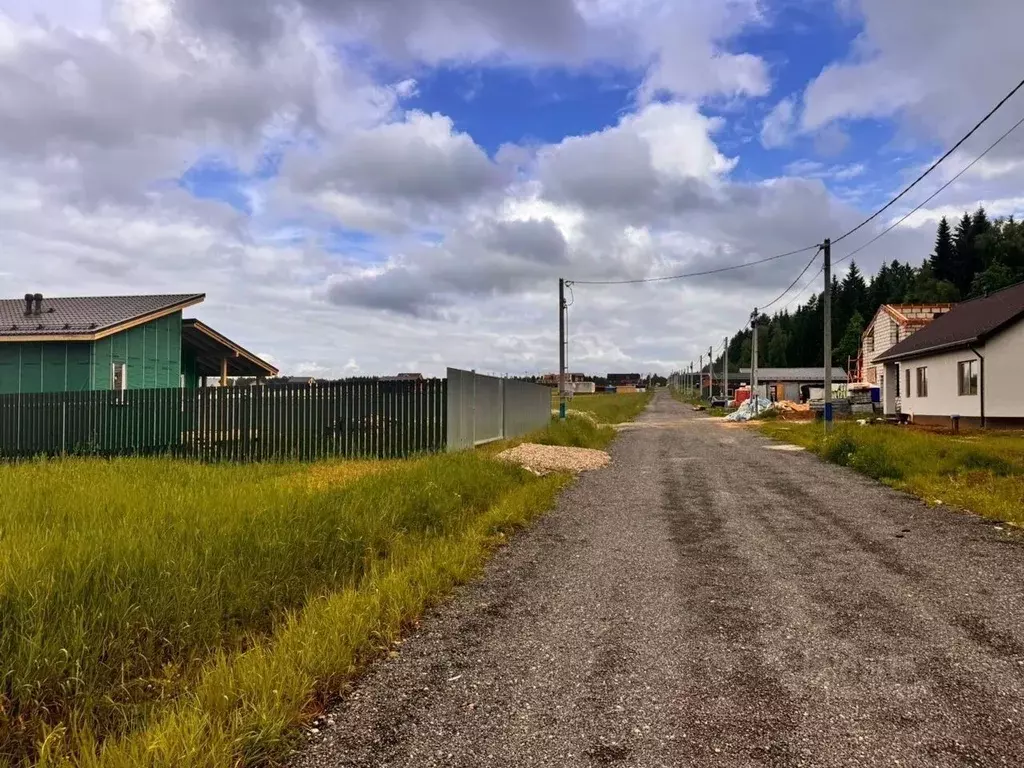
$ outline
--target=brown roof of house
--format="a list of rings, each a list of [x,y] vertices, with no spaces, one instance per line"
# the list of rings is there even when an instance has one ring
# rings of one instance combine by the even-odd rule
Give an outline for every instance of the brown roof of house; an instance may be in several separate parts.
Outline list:
[[[959,304],[903,341],[896,344],[874,359],[875,363],[918,356],[947,349],[963,347],[982,342],[988,337],[1024,316],[1024,281],[986,296]]]
[[[202,302],[206,294],[176,294],[172,295],[149,295],[94,297],[67,297],[43,298],[40,314],[26,314],[25,298],[0,300],[0,341],[41,341],[65,339],[86,340],[103,337],[135,322],[157,317]]]

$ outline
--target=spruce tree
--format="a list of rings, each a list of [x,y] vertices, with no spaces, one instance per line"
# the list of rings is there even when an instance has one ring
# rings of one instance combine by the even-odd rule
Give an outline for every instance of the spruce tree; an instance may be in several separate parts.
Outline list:
[[[835,362],[845,369],[849,362],[850,358],[854,358],[858,355],[861,339],[865,324],[864,319],[860,312],[854,312],[847,324],[843,336],[833,354]]]
[[[947,218],[943,217],[939,222],[934,252],[931,257],[932,269],[935,279],[956,283],[954,271],[956,258],[952,233]]]
[[[967,295],[970,289],[970,285],[977,268],[974,244],[974,222],[970,214],[965,213],[956,228],[954,235],[954,264],[949,281],[955,286],[961,295]]]

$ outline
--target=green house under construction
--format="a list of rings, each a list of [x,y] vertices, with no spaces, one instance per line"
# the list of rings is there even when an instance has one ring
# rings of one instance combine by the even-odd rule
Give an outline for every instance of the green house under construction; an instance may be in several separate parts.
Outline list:
[[[47,298],[38,294],[26,294],[23,299],[0,300],[0,394],[20,394],[178,388],[194,389],[204,385],[208,377],[217,377],[225,384],[228,377],[244,376],[261,378],[277,375],[276,368],[196,319],[183,319],[183,311],[204,301],[205,294],[151,295],[62,298]]]

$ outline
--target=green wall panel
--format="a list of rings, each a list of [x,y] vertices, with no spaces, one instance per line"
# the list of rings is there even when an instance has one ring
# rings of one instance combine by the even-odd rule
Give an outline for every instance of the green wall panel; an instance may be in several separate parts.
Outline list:
[[[21,345],[21,393],[37,393],[42,392],[42,345],[38,343],[26,343]]]
[[[106,337],[93,343],[92,377],[92,389],[102,391],[110,390],[112,383],[112,355],[113,337]]]
[[[197,364],[195,354],[190,350],[186,350],[182,351],[181,370],[184,377],[184,386],[188,389],[195,389],[199,387],[199,377],[197,371]]]
[[[62,392],[67,390],[67,367],[68,363],[67,344],[63,342],[41,343],[42,386],[41,384],[41,392]]]
[[[20,391],[21,369],[21,345],[16,343],[1,343],[0,348],[0,394],[16,394]]]
[[[92,387],[92,344],[87,342],[83,343],[73,342],[66,345],[67,360],[66,391],[89,391]]]
[[[182,357],[181,338],[182,318],[180,312],[93,342],[0,343],[0,393],[27,393],[94,390],[109,390],[112,386],[112,368],[114,363],[126,363],[128,376],[128,389],[180,387],[182,373],[187,372]]]

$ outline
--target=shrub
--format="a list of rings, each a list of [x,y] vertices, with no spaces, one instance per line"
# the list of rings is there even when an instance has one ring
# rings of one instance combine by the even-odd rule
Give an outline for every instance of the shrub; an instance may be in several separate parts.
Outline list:
[[[849,466],[877,480],[898,480],[903,479],[905,474],[904,469],[899,463],[886,444],[881,442],[868,442],[858,446],[849,459]]]
[[[821,440],[820,455],[828,461],[844,466],[848,465],[857,448],[856,441],[844,430],[837,430],[824,436]]]
[[[1018,468],[1002,457],[974,449],[967,449],[961,454],[959,464],[961,469],[966,471],[977,470],[987,470],[1000,477],[1008,477],[1021,473]]]

